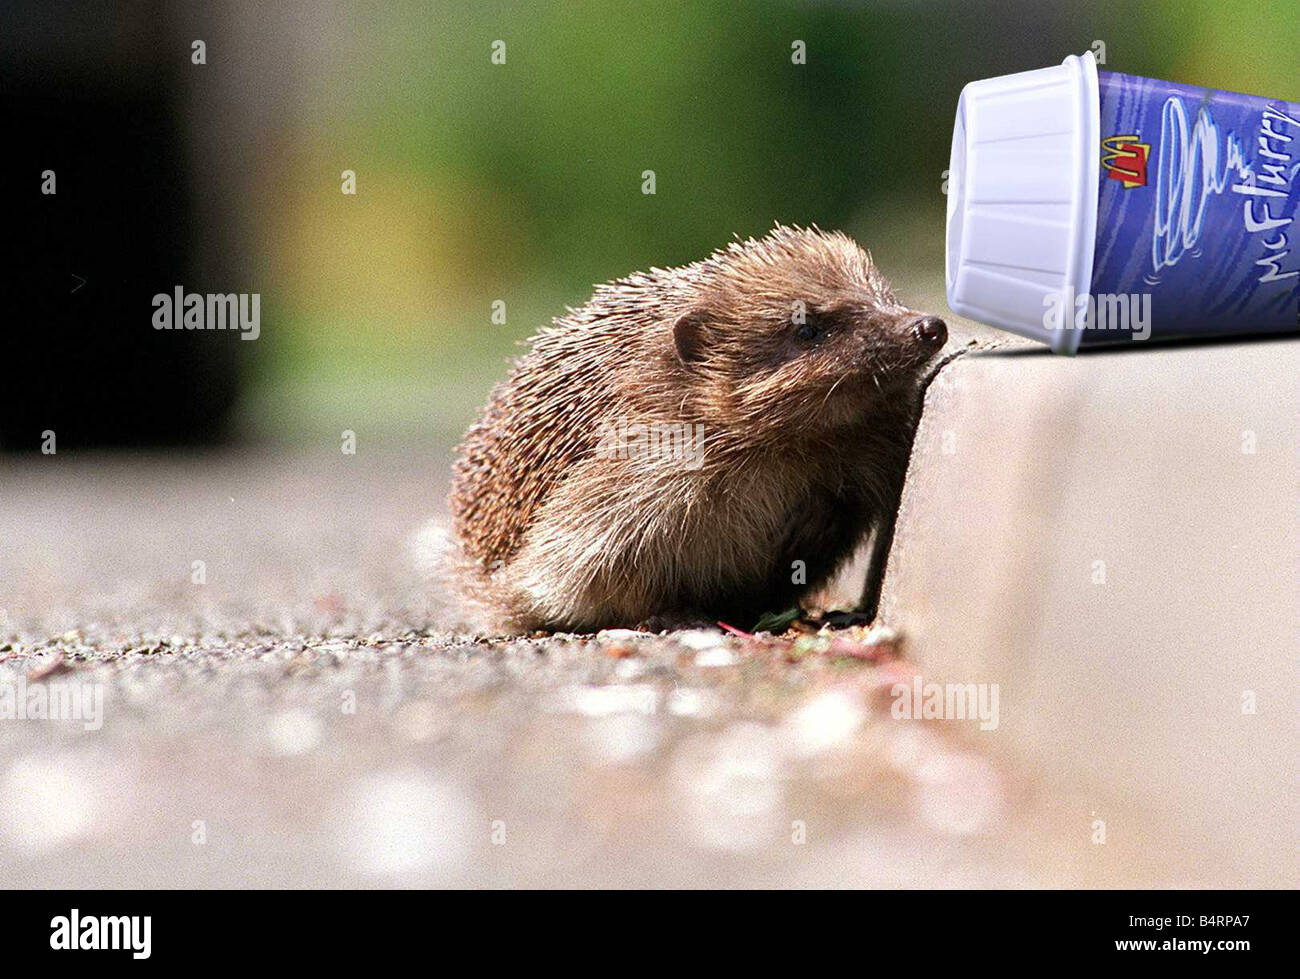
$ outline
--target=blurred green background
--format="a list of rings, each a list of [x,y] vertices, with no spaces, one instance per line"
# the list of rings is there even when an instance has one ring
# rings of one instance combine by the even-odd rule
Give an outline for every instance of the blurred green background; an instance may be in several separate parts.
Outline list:
[[[646,266],[679,264],[702,257],[734,236],[761,235],[776,220],[842,228],[867,246],[907,300],[946,312],[942,297],[944,177],[958,92],[970,79],[1051,65],[1103,42],[1107,69],[1276,96],[1299,97],[1295,0],[1110,3],[752,2],[392,3],[237,5],[166,9],[177,37],[207,37],[207,68],[187,74],[192,167],[209,209],[221,215],[242,280],[222,286],[263,293],[262,339],[238,349],[247,382],[234,416],[239,432],[257,439],[335,441],[343,428],[372,439],[458,436],[525,338],[600,282]],[[357,196],[339,192],[344,168],[357,172]],[[642,194],[642,171],[656,172],[657,193]],[[794,41],[806,42],[806,64],[791,63]],[[505,41],[506,64],[490,61],[495,40]],[[506,323],[490,319],[495,299],[506,303]]]

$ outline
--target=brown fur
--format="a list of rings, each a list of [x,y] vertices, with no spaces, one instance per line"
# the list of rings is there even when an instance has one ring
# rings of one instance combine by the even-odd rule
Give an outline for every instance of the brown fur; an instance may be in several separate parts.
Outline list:
[[[699,263],[637,274],[597,287],[589,302],[540,332],[466,436],[455,469],[451,505],[465,591],[493,611],[497,627],[586,629],[708,616],[748,627],[762,612],[784,609],[829,579],[892,504],[889,487],[905,465],[912,400],[907,394],[943,340],[919,341],[912,330],[919,314],[898,304],[866,253],[843,234],[779,226],[763,239],[736,242]],[[699,425],[704,435],[698,468],[664,453],[612,459],[600,451],[611,422]],[[797,335],[796,301],[822,333],[814,340]],[[806,562],[806,584],[792,583],[794,561]]]

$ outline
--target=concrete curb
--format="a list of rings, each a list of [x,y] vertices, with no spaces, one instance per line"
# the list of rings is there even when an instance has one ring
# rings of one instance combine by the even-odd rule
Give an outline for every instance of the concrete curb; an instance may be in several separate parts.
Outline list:
[[[1111,815],[1154,823],[1174,846],[1202,851],[1208,880],[1293,887],[1300,878],[1294,841],[1298,638],[1300,634],[1300,549],[1297,545],[1297,447],[1300,443],[1300,342],[1282,340],[1223,346],[1183,346],[1085,354],[1071,360],[1024,348],[973,352],[947,363],[927,391],[883,586],[878,618],[904,632],[928,680],[1000,684],[1001,718],[997,730],[980,733],[992,750],[1042,773],[1045,783],[1112,807]]]

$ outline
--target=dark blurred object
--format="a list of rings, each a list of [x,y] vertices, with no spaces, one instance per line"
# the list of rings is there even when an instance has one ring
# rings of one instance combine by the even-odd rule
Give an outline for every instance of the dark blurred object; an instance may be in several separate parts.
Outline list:
[[[199,293],[216,287],[195,279],[194,244],[198,229],[183,139],[181,87],[189,56],[188,44],[168,37],[161,7],[140,4],[124,8],[61,9],[56,5],[5,5],[0,53],[0,90],[7,129],[8,200],[17,211],[11,223],[3,381],[0,385],[0,445],[7,449],[38,450],[45,430],[56,432],[58,448],[207,442],[221,436],[237,390],[235,335],[213,331],[155,331],[151,297],[180,285]],[[56,194],[42,194],[43,171],[55,172]]]

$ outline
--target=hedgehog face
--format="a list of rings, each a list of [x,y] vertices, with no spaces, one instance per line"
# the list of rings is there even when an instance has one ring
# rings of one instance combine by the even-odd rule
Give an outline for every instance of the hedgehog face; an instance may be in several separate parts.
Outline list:
[[[944,321],[899,304],[865,252],[844,235],[779,228],[763,240],[734,245],[704,263],[699,290],[673,329],[678,355],[710,390],[709,401],[723,417],[743,419],[745,425],[799,429],[835,429],[864,420],[879,401],[901,386],[911,384],[948,339]]]

